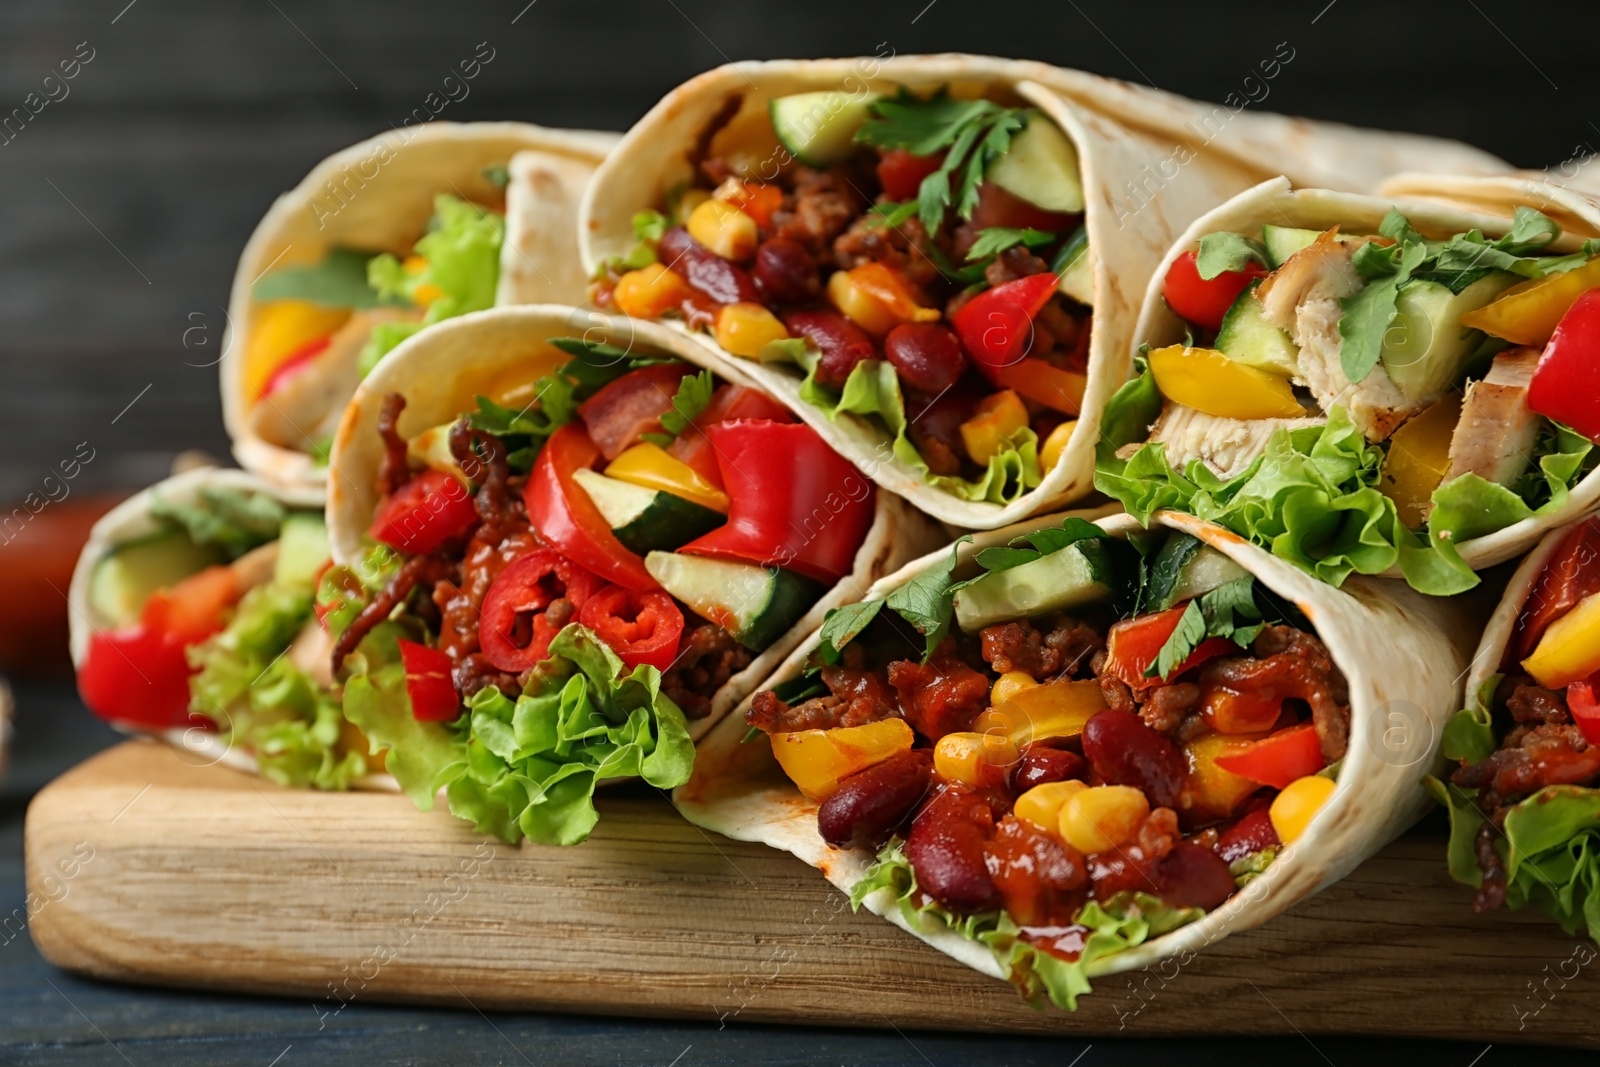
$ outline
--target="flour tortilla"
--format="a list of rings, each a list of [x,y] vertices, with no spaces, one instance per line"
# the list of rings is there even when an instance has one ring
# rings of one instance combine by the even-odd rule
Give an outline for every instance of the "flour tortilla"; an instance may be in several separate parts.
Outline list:
[[[703,349],[661,324],[607,316],[566,306],[529,306],[492,309],[448,320],[410,338],[383,360],[357,391],[340,424],[331,457],[327,515],[334,558],[343,565],[358,562],[369,545],[365,536],[378,502],[377,474],[383,452],[376,421],[385,395],[396,391],[408,400],[399,422],[400,434],[410,436],[475,409],[475,397],[489,383],[527,360],[553,352],[549,338],[577,337],[610,343],[631,351],[646,349],[669,353],[713,370],[725,381],[760,388],[742,364],[720,365]],[[826,593],[794,627],[716,692],[710,716],[690,722],[691,735],[698,741],[730,709],[758,687],[778,664],[821,622],[828,609],[860,599],[872,582],[944,539],[942,531],[891,493],[876,493],[876,517],[855,559],[852,572]]]
[[[1136,307],[1155,266],[1178,233],[1200,213],[1279,173],[1340,188],[1367,189],[1394,172],[1423,166],[1446,172],[1485,173],[1507,169],[1501,160],[1458,143],[1224,108],[1043,63],[958,54],[902,57],[734,63],[698,76],[675,89],[634,126],[599,170],[584,199],[581,215],[583,264],[590,273],[633,247],[633,213],[658,206],[665,194],[692,174],[688,156],[706,126],[733,100],[745,111],[762,108],[774,97],[810,90],[893,91],[898,85],[925,91],[948,85],[956,95],[1000,89],[1046,114],[1076,145],[1082,174],[1094,291],[1094,325],[1082,414],[1063,457],[1038,488],[1007,505],[964,501],[928,486],[913,468],[889,456],[882,432],[857,416],[843,415],[835,423],[798,397],[799,376],[790,368],[742,361],[750,373],[875,480],[941,520],[965,528],[993,528],[1083,496],[1092,489],[1094,454],[1103,406],[1129,374]],[[723,363],[736,362],[703,333],[691,335]]]
[[[605,132],[555,130],[522,123],[470,123],[432,122],[419,127],[390,131],[345,149],[322,161],[293,189],[279,197],[256,228],[239,261],[232,288],[220,370],[225,422],[240,465],[282,485],[323,485],[327,472],[305,452],[266,441],[252,421],[245,362],[258,306],[250,294],[255,281],[273,269],[316,263],[337,246],[404,255],[425,231],[436,194],[447,193],[484,203],[496,199],[500,193],[484,174],[486,168],[506,165],[513,180],[506,190],[506,228],[496,300],[499,304],[583,300],[586,279],[576,257],[575,217],[583,186],[618,137]],[[326,387],[342,392],[354,389],[353,370]],[[357,351],[365,337],[348,338]]]
[[[1369,196],[1312,188],[1294,189],[1285,177],[1264,182],[1197,219],[1169,250],[1153,276],[1137,320],[1134,340],[1157,347],[1181,341],[1187,326],[1166,306],[1160,282],[1170,264],[1207,234],[1227,230],[1253,234],[1264,224],[1324,230],[1337,225],[1344,232],[1375,233],[1388,210],[1399,209],[1425,237],[1440,238],[1475,228],[1494,238],[1507,232],[1517,203],[1543,210],[1562,223],[1563,232],[1551,251],[1574,251],[1585,237],[1600,236],[1600,207],[1572,191],[1513,177],[1456,178],[1406,175],[1385,186],[1385,195]],[[1471,569],[1478,572],[1526,553],[1546,532],[1600,507],[1600,471],[1593,471],[1572,488],[1566,505],[1548,514],[1534,516],[1487,535],[1457,544],[1461,557]],[[1384,577],[1403,578],[1397,564]],[[1445,196],[1445,191],[1460,191],[1460,195]],[[1429,189],[1436,195],[1415,195]]]
[[[1420,779],[1441,762],[1438,744],[1444,724],[1460,705],[1462,676],[1476,635],[1477,599],[1443,600],[1421,596],[1400,583],[1355,577],[1336,590],[1216,526],[1174,512],[1159,512],[1152,522],[1194,535],[1240,564],[1273,592],[1300,607],[1349,681],[1351,698],[1350,748],[1339,770],[1337,790],[1298,843],[1280,853],[1264,874],[1196,922],[1095,964],[1091,976],[1137,969],[1261,924],[1341,878],[1412,824],[1430,805]],[[746,701],[701,744],[694,777],[673,795],[677,807],[693,824],[738,840],[761,842],[794,853],[846,892],[863,876],[874,857],[865,851],[834,851],[816,830],[817,803],[804,797],[779,769],[764,738],[744,744]],[[932,921],[925,925],[909,922],[884,890],[867,899],[866,907],[983,974],[1006,978],[989,949]],[[960,549],[961,558],[1041,527],[1058,525],[1063,515],[1052,515],[979,535]],[[868,596],[882,596],[949,555],[944,548],[878,581]],[[814,633],[776,670],[764,688],[798,676],[819,641]],[[1097,521],[1116,537],[1139,529],[1131,516],[1114,515]]]

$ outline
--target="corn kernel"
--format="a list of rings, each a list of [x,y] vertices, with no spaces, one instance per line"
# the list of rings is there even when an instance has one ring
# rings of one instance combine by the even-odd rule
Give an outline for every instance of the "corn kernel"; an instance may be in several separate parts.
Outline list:
[[[718,313],[715,326],[716,341],[721,348],[733,355],[750,358],[757,357],[765,345],[771,342],[786,339],[789,335],[784,326],[771,311],[756,303],[742,302],[722,307]]]
[[[1150,811],[1148,800],[1140,790],[1129,786],[1109,785],[1088,788],[1073,792],[1062,805],[1058,821],[1059,835],[1072,847],[1087,855],[1110,851],[1132,840]]]
[[[1273,801],[1269,810],[1269,818],[1280,841],[1287,845],[1301,837],[1312,820],[1334,793],[1337,784],[1332,779],[1316,775],[1298,778],[1284,788]]]
[[[1040,454],[1040,460],[1043,471],[1047,473],[1059,464],[1062,455],[1077,424],[1077,420],[1068,420],[1056,426],[1047,437],[1042,446]]]
[[[969,732],[959,732],[944,735],[936,744],[934,752],[934,766],[939,775],[949,781],[974,785],[991,784],[1003,775],[1003,770],[1019,759],[1017,746],[1004,734],[984,734]]]
[[[427,269],[428,261],[426,257],[414,253],[407,256],[402,262],[402,270],[408,274],[419,274]]]
[[[687,283],[678,275],[660,263],[653,263],[641,269],[625,273],[618,279],[612,298],[617,308],[627,315],[640,318],[657,318],[669,311],[678,309],[684,300],[689,298],[691,291]]]
[[[725,202],[709,198],[693,209],[686,224],[690,236],[700,244],[722,258],[735,261],[743,261],[753,255],[759,240],[759,231],[754,219]]]
[[[1061,808],[1071,796],[1088,788],[1082,781],[1070,780],[1046,783],[1032,787],[1015,800],[1013,811],[1018,818],[1052,834],[1058,832]]]
[[[413,302],[419,306],[426,307],[445,295],[443,288],[433,283],[426,282],[417,286],[412,294]]]
[[[701,188],[690,188],[683,191],[674,204],[672,212],[674,222],[680,225],[686,225],[688,219],[695,209],[712,197],[710,192]]]
[[[1035,687],[1039,684],[1033,677],[1025,672],[1014,670],[1001,675],[994,684],[991,690],[991,706],[999,706],[1005,704],[1023,690]]]
[[[869,334],[882,337],[901,321],[884,303],[868,292],[846,271],[839,271],[830,276],[827,288],[829,300],[841,313]]]

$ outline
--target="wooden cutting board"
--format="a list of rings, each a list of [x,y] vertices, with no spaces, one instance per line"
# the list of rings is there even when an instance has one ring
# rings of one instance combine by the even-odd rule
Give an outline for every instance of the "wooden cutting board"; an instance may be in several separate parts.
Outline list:
[[[1600,970],[1594,947],[1532,913],[1474,916],[1466,892],[1448,881],[1438,836],[1417,834],[1398,841],[1343,882],[1261,929],[1233,936],[1187,962],[1099,980],[1076,1014],[1026,1008],[1008,985],[970,972],[882,920],[851,913],[842,895],[788,854],[707,835],[677,818],[665,799],[648,790],[605,794],[600,825],[589,843],[569,850],[486,841],[443,812],[418,813],[403,796],[292,791],[222,767],[197,767],[163,745],[129,741],[86,762],[38,793],[27,814],[26,845],[32,936],[47,959],[72,971],[132,982],[301,996],[320,1014],[350,1001],[401,1001],[699,1019],[1104,1035],[1358,1033],[1600,1046]]]

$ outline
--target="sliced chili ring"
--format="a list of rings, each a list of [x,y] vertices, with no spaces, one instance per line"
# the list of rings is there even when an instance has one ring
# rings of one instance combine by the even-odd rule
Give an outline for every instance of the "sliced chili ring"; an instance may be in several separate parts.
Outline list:
[[[639,592],[616,586],[608,586],[588,599],[579,610],[579,621],[595,633],[630,668],[646,664],[665,672],[676,659],[684,626],[683,615],[670,596],[659,591]]]
[[[515,560],[499,574],[484,597],[479,622],[479,646],[485,657],[499,670],[514,673],[525,671],[547,658],[550,642],[603,584],[598,577],[550,549],[538,549]]]

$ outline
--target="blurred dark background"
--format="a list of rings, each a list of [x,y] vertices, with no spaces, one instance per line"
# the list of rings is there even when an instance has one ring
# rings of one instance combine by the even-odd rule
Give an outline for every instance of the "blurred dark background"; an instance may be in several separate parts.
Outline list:
[[[519,119],[557,126],[625,129],[674,84],[729,59],[966,50],[1050,61],[1219,102],[1286,41],[1295,54],[1256,107],[1472,141],[1522,166],[1554,165],[1600,144],[1600,67],[1594,62],[1593,0],[1375,3],[1370,0],[1180,3],[1178,0],[4,0],[0,3],[0,516],[32,494],[60,497],[59,464],[92,448],[93,458],[66,485],[68,497],[45,508],[15,539],[0,535],[0,658],[16,689],[19,719],[13,762],[0,786],[0,912],[21,901],[21,819],[29,796],[57,773],[116,737],[84,712],[64,671],[65,579],[89,523],[117,495],[166,475],[183,449],[227,457],[213,364],[236,256],[273,198],[333,150],[398,124],[485,42],[494,51],[466,98],[450,103],[439,116],[456,120]],[[0,999],[17,1029],[0,1037],[0,1061],[213,1062],[246,1054],[265,1064],[284,1044],[366,1051],[368,1063],[432,1047],[407,1029],[435,1027],[443,1063],[466,1023],[437,1011],[423,1015],[366,1007],[350,1024],[364,1036],[296,1035],[305,1007],[118,989],[89,983],[46,967],[24,938],[0,951]],[[576,1031],[534,1016],[500,1023],[528,1047],[559,1050],[563,1059],[666,1062],[682,1042],[713,1044],[686,1027],[581,1023]],[[768,1032],[760,1045],[715,1045],[738,1060],[797,1057],[824,1046],[837,1061],[891,1062],[909,1053],[901,1041]],[[1045,1061],[1059,1058],[1049,1046],[918,1036],[917,1048],[937,1058]],[[1476,1049],[1366,1042],[1320,1042],[1336,1061],[1400,1062],[1431,1053],[1465,1065]],[[1306,1056],[1295,1040],[1273,1043],[1185,1042],[1190,1062],[1253,1062]],[[1135,1062],[1136,1047],[1100,1048],[1092,1062]],[[63,61],[79,61],[75,78],[58,81]]]

